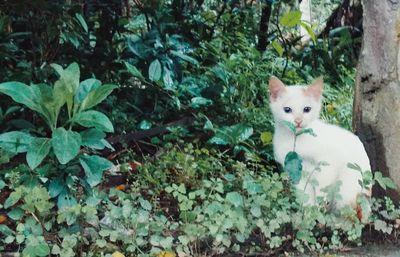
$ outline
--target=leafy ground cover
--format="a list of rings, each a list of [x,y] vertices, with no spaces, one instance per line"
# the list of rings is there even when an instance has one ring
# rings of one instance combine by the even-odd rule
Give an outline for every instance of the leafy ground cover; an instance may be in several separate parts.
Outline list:
[[[267,81],[271,75],[280,76],[287,84],[304,84],[323,74],[326,84],[322,118],[350,129],[357,40],[344,27],[329,38],[319,38],[313,33],[319,29],[301,20],[301,13],[291,1],[275,2],[268,36],[271,43],[264,52],[256,49],[259,11],[266,3],[233,1],[220,2],[146,1],[124,6],[118,1],[101,1],[97,4],[82,5],[74,1],[56,1],[33,6],[20,3],[7,3],[0,12],[1,58],[0,149],[0,252],[21,252],[25,256],[256,256],[293,255],[297,253],[317,254],[348,248],[379,239],[396,241],[400,222],[400,208],[388,198],[373,199],[371,216],[367,224],[360,223],[356,210],[349,208],[332,213],[322,198],[319,206],[304,206],[304,199],[291,187],[289,176],[273,161],[272,144],[273,122],[268,107]],[[367,174],[362,182],[386,188],[394,184],[377,172]],[[305,45],[299,44],[298,26],[309,27],[311,41]],[[334,187],[326,195],[335,198]]]

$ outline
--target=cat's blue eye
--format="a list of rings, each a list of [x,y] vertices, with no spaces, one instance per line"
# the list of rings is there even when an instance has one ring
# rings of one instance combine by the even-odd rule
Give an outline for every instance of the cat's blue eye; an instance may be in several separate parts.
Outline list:
[[[284,107],[283,109],[285,113],[291,113],[292,111],[293,110],[289,107]]]
[[[305,113],[309,113],[311,111],[311,107],[307,107],[309,106],[305,107],[304,106],[303,112]]]

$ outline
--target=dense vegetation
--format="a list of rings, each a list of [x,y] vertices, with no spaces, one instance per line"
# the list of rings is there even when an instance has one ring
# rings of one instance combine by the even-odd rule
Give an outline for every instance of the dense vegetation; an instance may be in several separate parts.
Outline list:
[[[0,11],[0,122],[0,243],[0,252],[22,252],[22,256],[214,256],[267,254],[276,255],[285,251],[302,251],[323,252],[361,243],[363,229],[380,231],[384,237],[398,233],[400,209],[388,198],[373,199],[373,212],[367,225],[359,221],[356,210],[349,208],[336,213],[329,210],[321,199],[321,206],[304,206],[301,197],[296,197],[288,176],[273,160],[272,145],[273,121],[268,108],[268,79],[273,74],[289,84],[305,84],[322,75],[325,81],[323,119],[350,129],[355,65],[358,56],[360,37],[345,27],[334,28],[326,38],[317,36],[325,20],[340,1],[313,1],[314,19],[312,23],[303,21],[297,4],[291,0],[281,1],[200,0],[194,1],[175,0],[127,1],[116,0],[78,1],[3,1]],[[384,188],[393,186],[392,182],[378,172],[364,176],[363,185],[376,184]],[[271,12],[266,32],[261,21],[268,6]],[[302,42],[298,27],[305,27],[311,39]],[[266,36],[265,49],[260,49],[261,35]],[[328,197],[334,197],[335,187],[327,191]]]

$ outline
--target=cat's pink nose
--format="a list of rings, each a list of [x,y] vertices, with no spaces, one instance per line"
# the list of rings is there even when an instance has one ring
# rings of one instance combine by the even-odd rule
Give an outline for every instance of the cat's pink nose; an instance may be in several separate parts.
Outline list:
[[[294,120],[297,126],[300,126],[301,122],[302,124],[302,119],[300,118],[295,118],[295,120]]]

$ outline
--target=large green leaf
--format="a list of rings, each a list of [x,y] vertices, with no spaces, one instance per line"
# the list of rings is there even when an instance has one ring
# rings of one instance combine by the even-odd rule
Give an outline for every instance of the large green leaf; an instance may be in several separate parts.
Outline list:
[[[32,170],[39,166],[40,164],[49,153],[51,148],[51,140],[48,138],[33,138],[26,155],[27,162],[29,166]]]
[[[284,169],[289,175],[290,179],[293,184],[298,184],[300,181],[302,174],[302,159],[296,152],[292,151],[286,155],[284,163]]]
[[[160,80],[162,73],[162,69],[160,61],[157,59],[150,64],[148,72],[149,78],[152,81],[156,81]]]
[[[105,84],[105,85],[97,87],[90,91],[86,97],[83,100],[81,104],[80,109],[82,111],[91,108],[95,106],[104,100],[117,86],[112,84]]]
[[[33,85],[31,86],[34,91],[38,101],[41,108],[41,113],[42,115],[48,123],[51,128],[54,128],[56,125],[59,113],[61,108],[66,102],[66,98],[63,92],[60,92],[45,84],[39,84],[37,85]]]
[[[78,88],[77,94],[75,96],[75,103],[79,103],[79,104],[86,98],[90,91],[91,91],[101,86],[101,81],[98,80],[93,78],[91,78],[81,82]]]
[[[1,134],[0,135],[0,148],[12,153],[18,153],[27,152],[33,139],[29,134],[22,132],[16,131],[12,131],[14,132],[8,132]]]
[[[299,24],[302,14],[302,12],[298,10],[292,10],[280,18],[280,24],[287,27],[293,27]]]
[[[63,68],[59,65],[53,64],[49,65],[60,75],[58,82],[64,85],[68,91],[70,93],[74,95],[76,92],[79,86],[80,72],[79,66],[78,64],[74,62],[69,65],[66,69],[61,69]]]
[[[66,164],[78,155],[80,149],[81,143],[81,137],[79,133],[68,130],[68,131],[63,128],[58,128],[53,131],[51,143],[52,143],[53,150],[58,160],[62,164]]]
[[[42,108],[37,100],[37,95],[33,88],[25,84],[19,82],[11,81],[11,82],[0,83],[0,92],[9,96],[16,102],[24,105],[31,109],[40,113],[42,112]]]
[[[85,155],[80,157],[80,162],[85,171],[86,176],[86,180],[91,187],[93,187],[97,185],[101,182],[104,170],[110,169],[113,165],[111,162],[106,159],[96,155],[92,155],[92,156]]]
[[[95,149],[99,149],[100,150],[105,148],[106,146],[103,141],[106,135],[104,132],[95,128],[91,128],[84,131],[80,132],[82,140],[82,145],[85,146]]]
[[[114,130],[113,126],[111,122],[107,116],[100,112],[92,110],[88,111],[79,113],[74,116],[73,121],[85,127],[94,127],[102,131],[107,132],[113,132]]]
[[[62,69],[60,65],[55,64],[51,64],[51,68],[52,66],[60,76],[59,80],[55,81],[54,89],[60,97],[62,95],[66,98],[68,113],[70,117],[71,115],[73,104],[73,98],[77,91],[79,86],[80,72],[78,63],[71,63],[66,69]]]

